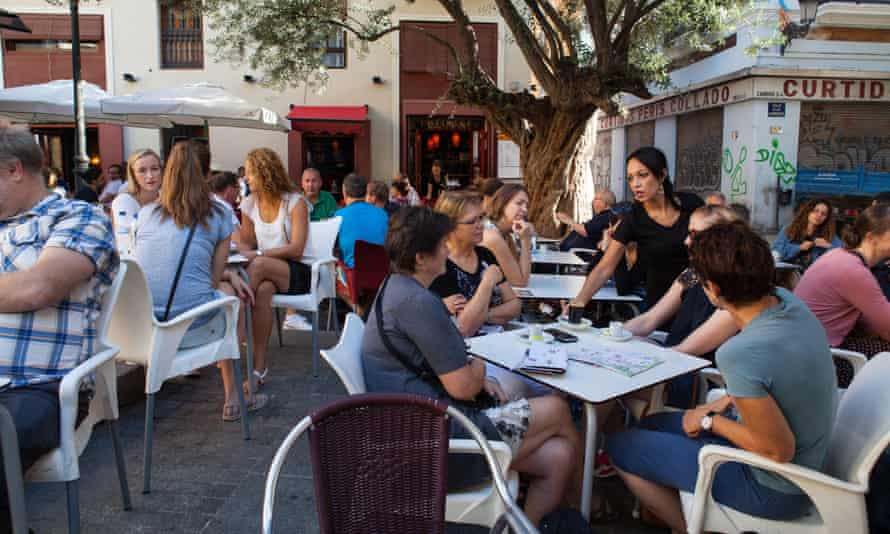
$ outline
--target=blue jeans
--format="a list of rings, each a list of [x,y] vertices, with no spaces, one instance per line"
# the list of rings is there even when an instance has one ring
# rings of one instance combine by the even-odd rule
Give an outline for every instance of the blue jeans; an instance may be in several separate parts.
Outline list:
[[[607,443],[607,451],[615,467],[661,485],[689,492],[694,491],[699,469],[698,455],[701,448],[709,444],[724,445],[734,447],[728,440],[704,432],[699,438],[689,438],[682,429],[682,412],[658,413],[643,419],[637,427],[610,437]],[[749,515],[776,520],[789,520],[803,516],[811,506],[809,498],[803,494],[789,494],[774,490],[757,482],[750,466],[728,461],[718,468],[712,487],[712,496],[719,503]]]

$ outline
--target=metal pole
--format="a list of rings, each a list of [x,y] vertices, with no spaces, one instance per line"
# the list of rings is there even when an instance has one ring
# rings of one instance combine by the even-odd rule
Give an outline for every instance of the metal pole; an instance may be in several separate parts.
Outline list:
[[[76,187],[80,188],[83,173],[88,169],[89,159],[86,152],[86,126],[83,105],[82,92],[79,21],[79,0],[70,0],[72,55],[72,69],[73,91],[75,134],[75,142],[74,171]]]

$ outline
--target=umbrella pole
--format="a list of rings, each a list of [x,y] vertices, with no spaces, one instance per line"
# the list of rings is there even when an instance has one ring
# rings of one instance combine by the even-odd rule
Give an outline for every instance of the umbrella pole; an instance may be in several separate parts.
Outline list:
[[[86,152],[86,129],[82,93],[79,17],[79,0],[70,0],[72,50],[74,118],[75,126],[75,147],[74,166],[73,170],[77,188],[81,187],[82,176],[89,166],[89,159]]]

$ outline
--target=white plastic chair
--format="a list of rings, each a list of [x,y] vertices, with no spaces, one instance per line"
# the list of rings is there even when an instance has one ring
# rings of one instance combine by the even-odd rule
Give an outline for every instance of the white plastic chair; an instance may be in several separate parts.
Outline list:
[[[886,386],[890,378],[890,353],[881,353],[870,360],[857,375],[841,399],[825,462],[824,473],[789,463],[781,464],[749,452],[729,447],[710,445],[703,447],[699,454],[700,469],[694,494],[681,492],[689,532],[694,534],[704,531],[731,533],[748,531],[766,533],[868,533],[865,495],[868,490],[869,475],[875,463],[890,443],[890,389]],[[709,494],[717,468],[726,461],[743,463],[782,475],[802,489],[814,503],[814,508],[808,515],[793,521],[776,521],[753,517],[714,502]]]
[[[284,308],[310,313],[312,321],[312,339],[313,375],[317,377],[319,352],[318,343],[318,316],[321,303],[326,299],[331,299],[328,324],[330,326],[331,315],[336,323],[336,299],[334,266],[337,260],[333,255],[334,246],[342,219],[340,216],[310,223],[310,230],[301,261],[311,267],[310,291],[304,294],[294,295],[276,294],[272,300],[272,308]],[[276,310],[276,314],[279,345],[283,343],[281,320]]]
[[[473,445],[472,450],[483,455],[492,477],[495,496],[500,504],[501,512],[491,523],[495,527],[490,532],[501,532],[507,522],[516,534],[538,534],[537,530],[517,505],[514,498],[515,492],[509,486],[502,473],[502,467],[498,453],[475,424],[461,412],[452,406],[446,406],[446,415],[455,420],[469,432],[473,439],[463,440]],[[263,534],[271,534],[276,492],[279,476],[287,455],[298,438],[313,426],[313,420],[311,415],[303,418],[288,434],[274,457],[266,479],[263,503],[262,530]],[[451,502],[451,494],[447,494],[445,520],[455,522],[448,512]],[[449,452],[454,452],[453,445],[449,447]],[[456,440],[451,440],[451,445]]]
[[[346,318],[341,338],[335,347],[321,351],[321,355],[336,373],[350,395],[366,393],[361,354],[361,345],[365,326],[360,317],[351,312]],[[476,487],[448,494],[446,505],[446,520],[451,522],[477,524],[492,527],[505,510],[494,484],[483,483]],[[515,497],[518,493],[518,473],[508,470],[512,459],[512,451],[505,443],[498,441],[489,441],[502,473],[506,473],[510,493]],[[485,454],[473,439],[451,439],[449,443],[449,452],[463,454]]]
[[[143,493],[150,493],[151,458],[155,394],[159,391],[166,380],[226,359],[233,360],[236,377],[241,376],[237,332],[237,322],[240,300],[233,296],[221,298],[192,309],[164,323],[158,321],[154,316],[151,295],[144,273],[137,263],[131,260],[124,260],[127,269],[119,300],[110,320],[109,337],[121,349],[117,359],[146,366],[146,381],[145,388],[147,400],[145,422],[144,478]],[[222,338],[201,346],[182,350],[178,350],[182,338],[195,319],[215,310],[222,310],[226,320],[226,331]],[[244,438],[249,439],[247,423],[247,410],[242,388],[237,387]]]
[[[64,376],[59,386],[60,410],[60,445],[42,456],[24,475],[27,482],[66,482],[69,533],[80,532],[79,501],[79,456],[87,446],[94,426],[102,421],[108,421],[110,429],[124,510],[130,510],[131,504],[124,460],[118,429],[117,373],[114,359],[119,349],[108,342],[109,322],[128,272],[128,265],[122,262],[115,278],[103,297],[101,312],[96,322],[96,353]],[[93,377],[93,397],[90,402],[88,415],[77,425],[77,418],[80,388],[83,382]]]

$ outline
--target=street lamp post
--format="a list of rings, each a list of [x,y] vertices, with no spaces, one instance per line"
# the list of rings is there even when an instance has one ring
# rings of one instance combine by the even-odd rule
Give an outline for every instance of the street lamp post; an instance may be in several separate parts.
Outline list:
[[[86,152],[86,128],[82,94],[79,18],[79,0],[70,0],[72,55],[72,64],[73,94],[75,129],[75,145],[74,166],[73,170],[78,187],[82,186],[80,182],[89,164],[89,159]]]

